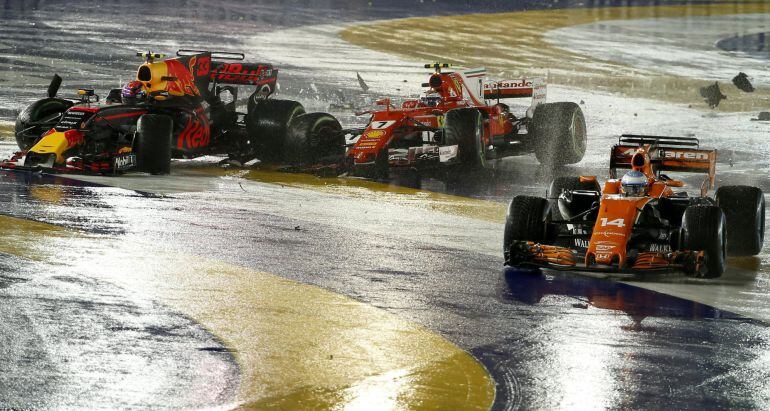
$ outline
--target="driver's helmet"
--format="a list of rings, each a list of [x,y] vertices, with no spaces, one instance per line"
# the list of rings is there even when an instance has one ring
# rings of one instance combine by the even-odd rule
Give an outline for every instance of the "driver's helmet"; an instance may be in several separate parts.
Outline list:
[[[128,83],[123,87],[121,93],[121,97],[123,104],[132,105],[137,103],[144,95],[144,91],[142,85],[140,81],[135,80]]]
[[[624,175],[621,180],[621,191],[627,196],[643,196],[647,190],[649,182],[647,176],[643,173],[633,169]]]

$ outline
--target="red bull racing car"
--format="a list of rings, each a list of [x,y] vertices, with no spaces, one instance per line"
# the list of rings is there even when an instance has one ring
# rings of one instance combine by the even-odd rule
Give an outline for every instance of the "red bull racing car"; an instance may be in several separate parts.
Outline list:
[[[0,164],[2,168],[114,174],[134,169],[155,174],[169,173],[171,158],[190,158],[208,154],[225,154],[240,161],[256,158],[263,160],[290,160],[295,152],[308,153],[305,157],[313,158],[334,153],[340,156],[344,153],[344,137],[328,132],[342,129],[333,117],[324,113],[306,113],[302,105],[296,101],[269,99],[276,87],[277,71],[271,64],[243,62],[245,55],[239,53],[180,50],[175,57],[164,59],[165,55],[152,53],[137,53],[146,60],[138,69],[135,80],[122,89],[113,89],[103,103],[92,90],[80,89],[76,99],[57,98],[62,79],[55,75],[48,90],[48,97],[34,102],[19,114],[15,128],[16,140],[21,151]],[[239,86],[254,87],[248,98],[246,113],[236,112]],[[287,144],[287,129],[290,123],[294,123],[291,142]],[[312,139],[320,130],[325,137]]]
[[[452,166],[466,170],[485,166],[488,161],[508,156],[533,153],[542,164],[561,165],[579,162],[583,157],[586,145],[586,128],[583,113],[577,104],[569,102],[545,103],[546,91],[545,81],[538,78],[497,81],[486,81],[484,68],[454,72],[441,72],[450,65],[437,63],[424,66],[436,70],[423,86],[429,88],[422,98],[404,101],[399,107],[392,106],[390,98],[376,101],[383,108],[359,113],[372,115],[366,128],[345,130],[354,140],[347,152],[348,165],[356,175],[383,176],[389,171],[411,169],[423,170],[437,167]],[[526,113],[519,116],[513,114],[508,105],[501,103],[500,99],[532,97],[532,103]]]
[[[719,277],[724,272],[726,255],[756,255],[761,251],[764,239],[765,211],[764,195],[759,188],[748,186],[721,186],[713,198],[707,196],[708,190],[714,187],[717,151],[700,149],[698,139],[671,137],[624,135],[611,150],[610,177],[602,189],[594,176],[555,178],[548,191],[548,198],[517,196],[511,201],[507,214],[504,238],[504,256],[507,265],[585,271],[607,271],[640,273],[665,270],[680,270],[689,276],[707,278]],[[683,182],[663,174],[670,171],[706,173],[699,197],[675,189],[685,186]],[[616,174],[618,169],[631,169],[620,180]]]

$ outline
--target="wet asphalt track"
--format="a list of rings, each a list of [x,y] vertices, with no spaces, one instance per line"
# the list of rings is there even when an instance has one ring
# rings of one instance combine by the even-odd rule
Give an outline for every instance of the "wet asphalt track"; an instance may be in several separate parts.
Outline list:
[[[0,187],[1,214],[63,226],[78,234],[61,242],[42,237],[5,236],[0,261],[0,297],[3,302],[0,359],[0,404],[14,408],[232,407],[241,383],[239,365],[222,341],[195,321],[145,292],[127,286],[99,266],[126,265],[148,254],[191,255],[267,272],[341,293],[424,326],[473,354],[488,369],[497,385],[495,408],[658,408],[767,408],[770,401],[769,333],[766,324],[697,303],[614,282],[554,273],[533,276],[501,268],[497,234],[500,224],[478,216],[471,210],[435,207],[438,202],[417,193],[393,194],[384,187],[367,187],[350,199],[350,190],[292,186],[210,175],[210,166],[179,166],[171,178],[150,181],[137,178],[131,186],[165,193],[161,196],[65,179],[2,173]],[[512,164],[520,180],[501,179],[480,189],[473,179],[448,187],[443,182],[428,182],[428,188],[501,201],[514,191],[536,194],[539,180],[548,178],[526,159]],[[111,44],[126,33],[117,22],[98,29],[113,33],[93,45],[100,62]],[[288,25],[330,22],[340,15],[330,13],[293,13]],[[45,12],[41,21],[58,21],[57,32],[86,31],[80,39],[89,38],[89,28],[71,28],[69,15]],[[232,33],[227,30],[198,38],[210,44],[227,44]],[[29,21],[21,11],[6,9],[5,17],[18,22],[17,31]],[[44,84],[49,74],[41,71],[38,83],[26,83],[18,89],[26,97],[32,84]],[[219,19],[239,20],[237,11],[222,9]],[[98,79],[100,69],[87,68],[79,75]],[[103,70],[131,71],[135,64],[128,63]],[[382,18],[379,10],[349,19]],[[81,55],[74,40],[66,60]],[[178,24],[179,33],[197,35],[187,24]],[[273,15],[285,16],[284,6],[274,6]],[[91,16],[75,5],[74,16]],[[206,298],[206,287],[193,291]],[[99,263],[87,265],[89,253]],[[285,88],[299,87],[287,79]]]

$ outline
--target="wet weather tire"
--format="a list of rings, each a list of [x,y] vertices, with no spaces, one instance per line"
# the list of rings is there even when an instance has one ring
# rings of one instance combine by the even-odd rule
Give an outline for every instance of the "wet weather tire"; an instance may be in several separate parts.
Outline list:
[[[482,113],[478,109],[468,108],[450,109],[446,114],[445,119],[444,137],[446,145],[458,145],[458,158],[459,163],[463,168],[470,169],[483,168],[486,164],[486,147],[483,141],[484,125]]]
[[[688,207],[683,215],[681,240],[683,249],[693,251],[704,251],[705,255],[704,267],[699,270],[692,269],[687,272],[689,276],[704,278],[716,278],[721,276],[725,269],[726,245],[725,215],[718,206],[707,206],[700,205]]]
[[[39,100],[28,106],[18,115],[15,125],[15,136],[18,147],[22,150],[27,150],[32,147],[38,138],[43,134],[55,126],[62,114],[68,110],[73,104],[71,101],[55,98],[47,98]]]
[[[537,106],[533,114],[530,133],[532,134],[536,157],[541,164],[556,166],[576,163],[582,160],[586,149],[586,128],[585,119],[581,109],[577,104],[570,102],[558,102],[541,104]]]
[[[305,109],[299,102],[289,100],[258,99],[250,101],[245,121],[250,144],[257,158],[263,161],[281,161],[284,153],[283,149],[288,127],[291,121],[296,117],[305,114]]]
[[[291,121],[287,129],[284,145],[284,161],[296,165],[302,165],[319,163],[323,158],[342,157],[345,152],[345,140],[341,132],[341,126],[337,119],[328,113],[309,113],[296,116]]]
[[[763,193],[759,188],[748,186],[723,186],[718,189],[715,196],[718,205],[725,214],[726,222],[726,246],[728,255],[739,256],[757,255],[761,251],[764,239],[765,219],[765,202]]]
[[[550,210],[550,206],[548,200],[538,197],[518,195],[514,197],[509,205],[506,217],[503,250],[506,262],[514,265],[516,262],[510,260],[510,256],[511,246],[514,241],[530,241],[538,243],[542,243],[546,240]]]
[[[137,167],[139,171],[146,172],[152,174],[168,174],[170,171],[171,149],[173,126],[173,122],[171,118],[165,115],[149,114],[145,114],[140,117],[137,124],[137,131],[134,146],[137,162]]]

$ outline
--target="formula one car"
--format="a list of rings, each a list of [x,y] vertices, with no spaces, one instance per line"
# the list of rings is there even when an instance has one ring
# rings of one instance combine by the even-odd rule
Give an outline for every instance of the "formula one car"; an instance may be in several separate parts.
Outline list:
[[[366,128],[345,130],[356,140],[346,153],[354,174],[379,177],[394,169],[427,169],[442,166],[452,166],[468,169],[484,167],[488,160],[534,152],[540,163],[552,165],[573,164],[583,159],[586,145],[586,128],[583,113],[577,104],[569,102],[545,103],[546,93],[545,82],[540,78],[499,81],[484,81],[485,72],[484,68],[457,72],[441,72],[450,65],[437,63],[424,66],[436,70],[423,86],[429,88],[423,97],[404,101],[399,108],[392,107],[390,99],[377,100],[377,104],[385,108],[358,113],[372,115]],[[515,116],[506,104],[500,103],[500,99],[532,97],[532,103],[525,115]]]
[[[340,129],[339,123],[330,115],[322,113],[308,113],[297,101],[268,99],[276,88],[277,70],[270,64],[241,62],[246,57],[241,53],[180,50],[175,57],[161,60],[165,55],[153,53],[136,53],[146,60],[138,69],[136,80],[122,89],[111,90],[103,105],[92,90],[80,89],[77,99],[57,98],[62,79],[55,74],[48,91],[48,98],[36,101],[19,114],[14,135],[21,151],[0,164],[3,168],[115,174],[134,169],[155,174],[169,173],[171,158],[190,158],[208,154],[226,154],[240,162],[255,158],[263,160],[283,159],[286,150],[284,146],[288,124],[295,120],[292,150],[319,150],[319,146],[332,140],[309,141],[309,136],[320,129]],[[238,86],[253,86],[245,113],[237,112]],[[339,137],[329,149],[344,153],[344,137]]]
[[[610,177],[601,190],[595,176],[565,177],[554,179],[548,191],[548,199],[528,196],[515,196],[509,206],[504,235],[504,252],[506,265],[525,267],[541,267],[566,270],[627,272],[636,273],[666,270],[680,270],[689,276],[707,278],[719,277],[724,271],[726,255],[755,255],[761,251],[764,239],[765,211],[764,195],[759,188],[748,186],[722,186],[716,192],[715,199],[707,196],[715,181],[716,150],[700,149],[698,139],[674,137],[623,135],[611,150]],[[663,173],[668,171],[707,173],[699,196],[691,197],[686,192],[673,190],[685,185]],[[631,169],[621,180],[617,179],[616,169]]]

